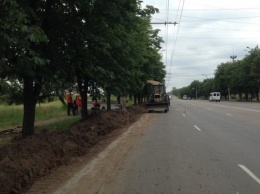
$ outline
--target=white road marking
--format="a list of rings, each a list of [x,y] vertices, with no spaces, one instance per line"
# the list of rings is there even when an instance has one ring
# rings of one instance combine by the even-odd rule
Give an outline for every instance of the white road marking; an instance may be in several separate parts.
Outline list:
[[[213,109],[208,108],[207,110],[211,111]]]
[[[184,117],[187,115],[183,114]]]
[[[226,113],[226,115],[230,116],[234,116],[228,113]]]
[[[259,184],[260,184],[260,179],[256,176],[247,168],[243,165],[242,164],[238,164],[238,166],[242,169],[252,178]]]
[[[200,127],[199,129],[196,125],[193,126],[199,131],[201,131]]]

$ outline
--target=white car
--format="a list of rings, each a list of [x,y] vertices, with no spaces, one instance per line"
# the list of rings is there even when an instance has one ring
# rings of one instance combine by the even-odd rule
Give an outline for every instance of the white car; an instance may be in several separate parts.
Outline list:
[[[214,102],[212,101],[220,102],[221,98],[221,96],[220,92],[211,92],[209,97],[209,101]]]
[[[187,100],[188,99],[187,95],[183,95],[183,100]]]

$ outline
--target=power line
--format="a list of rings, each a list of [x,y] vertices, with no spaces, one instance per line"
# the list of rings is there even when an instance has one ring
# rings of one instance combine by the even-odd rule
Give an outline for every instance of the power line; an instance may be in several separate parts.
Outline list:
[[[248,40],[253,39],[260,39],[260,38],[239,38],[241,37],[235,38],[213,38],[199,37],[180,37],[178,38],[187,39],[217,39],[215,40],[222,39],[234,40],[239,39],[250,39]]]
[[[195,11],[195,12],[197,11],[201,12],[202,11],[233,11],[248,10],[260,10],[260,8],[240,8],[224,9],[221,8],[217,9],[185,9],[185,12]],[[177,9],[170,9],[170,11],[177,11]],[[160,11],[163,10],[165,9],[160,9]]]
[[[166,21],[168,22],[164,21],[166,22],[152,22],[149,24],[166,24],[164,25],[170,24],[174,24],[175,25],[179,23],[175,22],[170,22]]]
[[[200,28],[196,27],[192,27],[184,26],[182,24],[181,28],[192,28],[197,29],[208,30],[212,30],[217,31],[215,30],[220,31],[234,31],[238,32],[239,31],[252,32],[252,30],[245,30],[241,29],[243,30],[237,29],[226,29],[212,28],[204,28],[198,27]],[[260,32],[258,29],[257,31],[253,31],[256,32]]]
[[[177,41],[178,36],[179,32],[179,29],[180,25],[178,25],[176,36],[173,43],[173,51],[171,56],[171,60],[169,69],[169,73],[171,73],[171,70],[173,58],[175,52]],[[183,0],[183,3],[181,8],[181,12],[179,20],[179,24],[181,23],[182,15],[184,6],[185,0]],[[181,4],[181,0],[179,2],[178,11]],[[167,81],[170,82],[170,79]],[[176,19],[177,21],[177,17],[176,15]],[[175,31],[174,29],[174,33],[175,35]]]

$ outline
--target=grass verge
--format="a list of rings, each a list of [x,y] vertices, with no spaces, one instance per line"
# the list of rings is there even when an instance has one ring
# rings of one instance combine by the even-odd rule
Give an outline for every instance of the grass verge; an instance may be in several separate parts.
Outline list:
[[[69,119],[61,120],[53,123],[41,126],[39,126],[35,127],[35,131],[36,133],[38,132],[42,132],[43,130],[47,130],[51,132],[60,132],[69,130],[71,126],[72,126],[80,122],[80,117],[78,116],[74,116],[76,117],[72,117]]]
[[[0,105],[0,129],[5,129],[11,127],[17,126],[21,126],[23,117],[23,106],[21,105],[13,105],[9,106],[5,105]],[[55,102],[36,104],[36,109],[35,122],[40,121],[42,121],[50,119],[59,117],[67,115],[66,114],[66,107],[62,105],[60,101],[53,101]]]
[[[77,116],[75,117],[71,117],[70,119],[60,120],[53,123],[40,126],[35,127],[35,133],[39,133],[43,131],[43,130],[47,130],[50,132],[60,132],[69,130],[71,126],[72,126],[80,122],[80,118]],[[0,147],[7,145],[12,143],[13,139],[19,136],[21,136],[21,133],[14,133],[16,134],[11,134],[1,135],[0,138]]]

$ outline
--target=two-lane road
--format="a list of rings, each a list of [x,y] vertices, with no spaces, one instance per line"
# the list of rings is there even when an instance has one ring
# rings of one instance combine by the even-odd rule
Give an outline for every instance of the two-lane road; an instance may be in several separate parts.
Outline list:
[[[195,154],[200,155],[200,158],[208,159],[204,167],[216,163],[211,170],[215,169],[221,176],[222,181],[219,180],[215,182],[215,186],[218,186],[222,191],[215,190],[216,193],[234,193],[235,191],[238,193],[260,193],[260,112],[260,103],[232,102],[228,102],[214,103],[206,101],[190,101],[176,100],[174,109],[176,109],[184,118],[191,127],[188,129],[191,129],[193,124],[193,129],[199,133],[196,137],[201,141],[200,146],[205,146],[204,153],[200,153],[204,148],[194,150]],[[209,159],[211,154],[215,156],[215,159]],[[224,179],[229,180],[224,183],[221,183]],[[227,188],[223,190],[226,186]]]
[[[206,101],[184,100],[172,99],[169,113],[147,113],[142,119],[142,123],[137,123],[99,155],[95,160],[88,164],[66,184],[55,192],[55,194],[72,194],[98,193],[119,194],[123,193],[130,194],[136,193],[145,194],[157,193],[160,194],[202,194],[206,193],[223,194],[260,194],[260,103],[236,103],[226,102],[214,103]]]

